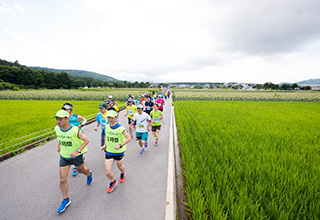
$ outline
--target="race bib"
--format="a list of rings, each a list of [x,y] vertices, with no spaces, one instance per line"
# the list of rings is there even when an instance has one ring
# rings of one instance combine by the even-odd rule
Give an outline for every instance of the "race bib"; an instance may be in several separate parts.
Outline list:
[[[129,111],[130,116],[131,115],[133,115],[133,110],[131,108]]]
[[[159,122],[161,120],[158,118],[154,118],[154,122]]]
[[[163,104],[159,103],[158,103],[159,107]]]
[[[143,125],[138,125],[138,127],[142,129],[146,127]]]
[[[147,110],[150,110],[150,108],[151,107],[147,106]]]

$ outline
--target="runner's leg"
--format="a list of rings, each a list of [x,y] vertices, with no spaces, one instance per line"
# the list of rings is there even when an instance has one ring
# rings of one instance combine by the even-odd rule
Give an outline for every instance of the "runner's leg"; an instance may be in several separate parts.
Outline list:
[[[68,175],[71,165],[62,167],[59,168],[60,178],[60,189],[63,196],[63,199],[67,199],[68,197],[68,184],[67,179]]]
[[[114,173],[112,171],[112,165],[114,161],[114,159],[105,159],[105,173],[107,177],[108,177],[111,182],[115,181],[114,180]]]
[[[125,167],[123,163],[123,159],[124,159],[123,157],[122,159],[117,161],[117,163],[118,169],[122,172],[120,173],[124,173],[125,169]]]

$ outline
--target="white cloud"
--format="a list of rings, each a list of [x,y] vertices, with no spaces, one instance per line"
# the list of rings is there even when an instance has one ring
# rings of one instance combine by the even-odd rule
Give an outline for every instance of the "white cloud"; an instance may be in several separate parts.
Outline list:
[[[20,34],[16,32],[8,30],[8,29],[3,30],[13,38],[11,39],[14,39],[16,41],[23,42],[27,42],[26,38]]]
[[[158,2],[146,0],[125,0],[121,1],[101,0],[84,0],[82,1],[58,1],[48,6],[44,2],[23,5],[26,7],[16,5],[11,7],[3,3],[1,7],[9,13],[9,9],[24,12],[9,24],[0,24],[0,28],[11,36],[12,42],[0,35],[0,46],[2,41],[16,46],[8,51],[0,51],[0,55],[7,54],[18,60],[23,64],[49,67],[53,68],[80,69],[97,72],[125,80],[151,81],[243,81],[259,82],[268,81],[276,82],[301,80],[311,77],[320,76],[319,72],[320,26],[320,2],[316,0],[264,0],[260,1],[246,0],[241,1],[179,0],[175,1],[165,0]],[[25,43],[14,45],[17,41]]]
[[[15,3],[14,4],[14,8],[18,10],[19,10],[19,11],[24,13],[25,12],[25,8],[20,5],[21,4]]]
[[[11,14],[13,14],[14,16],[15,13],[13,9],[7,4],[4,2],[2,2],[2,5],[0,7],[0,15],[4,15],[8,13]]]

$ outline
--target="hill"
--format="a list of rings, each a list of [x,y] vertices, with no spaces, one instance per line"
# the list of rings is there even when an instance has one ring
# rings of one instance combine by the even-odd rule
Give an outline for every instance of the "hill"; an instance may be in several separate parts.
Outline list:
[[[121,82],[120,80],[104,75],[97,73],[88,71],[80,70],[61,69],[57,69],[41,67],[28,67],[31,68],[36,69],[45,70],[53,72],[65,72],[70,75],[75,76],[86,77],[90,77],[95,79],[100,80],[107,82]]]
[[[313,85],[320,84],[320,79],[311,79],[307,80],[298,82],[296,83],[298,84]]]

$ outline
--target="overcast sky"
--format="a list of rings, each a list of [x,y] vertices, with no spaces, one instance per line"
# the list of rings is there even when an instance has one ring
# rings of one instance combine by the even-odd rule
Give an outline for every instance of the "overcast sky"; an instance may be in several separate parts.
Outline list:
[[[171,82],[247,82],[258,83],[271,82],[275,83],[286,82],[294,82],[310,79],[320,78],[320,0],[163,0],[159,1],[147,0],[56,0],[52,1],[34,0],[0,0],[0,58],[13,62],[18,59],[19,64],[60,69],[75,69],[91,71],[110,76],[121,80],[136,81]]]

